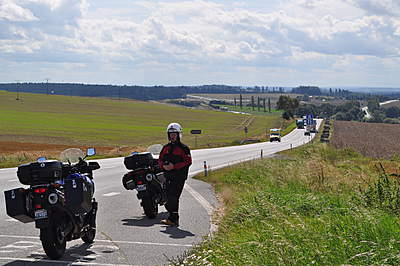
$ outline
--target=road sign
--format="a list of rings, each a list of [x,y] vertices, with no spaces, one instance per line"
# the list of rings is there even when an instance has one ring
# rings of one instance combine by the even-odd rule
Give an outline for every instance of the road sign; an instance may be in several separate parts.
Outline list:
[[[201,130],[191,130],[190,133],[193,134],[201,134]]]
[[[313,116],[314,115],[310,114],[306,116],[306,121],[307,125],[312,125],[313,123]]]

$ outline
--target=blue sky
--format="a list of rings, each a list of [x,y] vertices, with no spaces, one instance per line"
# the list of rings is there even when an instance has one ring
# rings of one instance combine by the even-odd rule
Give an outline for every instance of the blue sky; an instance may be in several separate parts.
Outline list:
[[[62,0],[0,0],[0,82],[44,82],[47,77],[52,82],[73,82],[97,84],[178,85],[222,84],[250,86],[256,85],[281,86],[316,85],[324,87],[357,86],[380,87],[400,87],[400,0],[328,0],[198,1]]]

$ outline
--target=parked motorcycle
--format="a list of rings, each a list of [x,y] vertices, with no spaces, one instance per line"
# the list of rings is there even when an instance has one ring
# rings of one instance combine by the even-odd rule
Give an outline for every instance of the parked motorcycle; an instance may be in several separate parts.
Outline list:
[[[35,222],[35,227],[40,229],[40,238],[44,251],[50,259],[59,259],[65,254],[66,242],[80,238],[86,243],[93,243],[96,232],[96,216],[98,205],[93,197],[94,187],[92,171],[101,168],[97,162],[85,162],[86,157],[95,155],[95,148],[88,148],[86,155],[79,149],[68,149],[62,152],[60,157],[67,161],[48,160],[43,157],[32,163],[20,165],[17,172],[18,180],[25,185],[29,185],[29,188],[18,188],[5,191],[6,207],[8,215],[24,223]]]
[[[162,146],[153,145],[148,149],[150,152],[139,153],[135,152],[124,158],[124,163],[126,168],[131,171],[125,174],[122,179],[122,182],[125,189],[130,190],[136,189],[137,193],[137,198],[141,201],[140,203],[143,208],[145,214],[148,218],[152,219],[156,217],[158,213],[158,206],[164,205],[166,202],[166,181],[162,169],[160,169],[156,155],[161,151]]]

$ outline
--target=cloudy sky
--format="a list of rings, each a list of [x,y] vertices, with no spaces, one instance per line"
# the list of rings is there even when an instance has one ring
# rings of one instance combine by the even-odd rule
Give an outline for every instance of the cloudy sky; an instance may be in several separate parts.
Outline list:
[[[44,82],[47,77],[52,82],[73,82],[97,84],[178,85],[222,84],[238,85],[295,86],[301,85],[341,86],[400,87],[400,0],[282,0],[210,1],[206,0],[188,1],[171,0],[157,1],[113,0],[0,0],[0,82]]]

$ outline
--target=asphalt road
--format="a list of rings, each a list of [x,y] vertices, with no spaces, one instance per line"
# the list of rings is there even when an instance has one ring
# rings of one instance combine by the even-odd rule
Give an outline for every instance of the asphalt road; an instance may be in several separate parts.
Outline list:
[[[123,174],[127,172],[123,163],[123,158],[116,158],[100,160],[101,169],[94,172],[96,189],[95,196],[99,203],[96,238],[94,243],[89,245],[80,240],[68,242],[66,254],[57,262],[49,260],[43,251],[39,237],[39,230],[34,228],[34,223],[24,224],[6,215],[4,197],[0,196],[0,265],[7,265],[160,265],[167,264],[170,259],[181,256],[194,245],[201,242],[204,236],[209,235],[215,228],[209,220],[213,209],[219,205],[210,185],[192,178],[195,174],[204,171],[204,160],[209,169],[213,170],[240,162],[267,156],[280,151],[296,147],[310,141],[315,136],[304,136],[304,130],[296,129],[283,138],[281,142],[270,142],[220,148],[196,150],[192,151],[193,164],[190,169],[190,177],[187,182],[181,198],[180,215],[180,228],[161,225],[160,220],[166,217],[167,213],[163,207],[159,208],[160,212],[156,219],[146,219],[137,199],[135,191],[126,191],[123,187],[121,181]],[[16,168],[0,169],[0,189],[4,191],[21,186],[16,176]],[[322,121],[318,120],[318,127]]]

